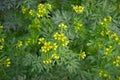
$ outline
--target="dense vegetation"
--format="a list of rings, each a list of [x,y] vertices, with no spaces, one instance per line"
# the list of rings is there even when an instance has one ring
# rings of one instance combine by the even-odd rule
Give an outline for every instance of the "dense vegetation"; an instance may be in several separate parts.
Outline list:
[[[120,30],[120,1],[118,0],[0,0],[0,80],[120,80]]]

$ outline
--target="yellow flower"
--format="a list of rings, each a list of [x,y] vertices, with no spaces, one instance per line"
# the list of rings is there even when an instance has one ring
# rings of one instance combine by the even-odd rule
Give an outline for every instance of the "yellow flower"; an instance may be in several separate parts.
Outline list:
[[[118,77],[118,80],[120,80],[120,77]]]
[[[64,29],[64,31],[67,27],[64,23],[60,23],[58,26],[62,29]]]
[[[60,33],[60,35],[57,31],[53,36],[55,40],[57,40],[61,42],[62,44],[62,46],[68,46],[66,45],[70,42],[66,39],[68,38],[64,35],[66,34]]]
[[[110,45],[109,48],[110,49],[113,47]]]
[[[0,45],[0,50],[4,49],[3,48],[3,45]]]
[[[118,67],[119,65],[119,63],[116,63],[115,66]]]
[[[100,22],[100,25],[104,25],[104,23],[102,22]]]
[[[4,26],[0,25],[0,29],[4,28],[2,27]]]
[[[104,32],[105,31],[101,31],[100,33],[103,37],[105,35]]]
[[[116,56],[118,57],[116,58],[120,60],[120,56]]]
[[[29,13],[32,17],[34,13],[34,11],[32,10],[30,10]]]
[[[112,21],[112,17],[110,15],[108,18],[109,21]]]
[[[108,48],[104,49],[107,51],[105,52],[109,52],[110,49]]]
[[[23,44],[22,40],[21,42],[20,40],[17,44],[17,47],[21,47]]]
[[[52,9],[51,4],[47,3],[49,4],[46,4],[48,10],[51,10]]]
[[[102,77],[103,73],[102,69],[99,73],[99,77]]]
[[[75,5],[77,6],[73,6],[73,10],[74,9],[76,13],[80,13],[83,12],[84,8],[85,7],[81,6]]]
[[[107,18],[104,18],[103,21],[106,22],[107,20]]]
[[[0,42],[4,42],[4,38],[2,36],[0,39]]]
[[[44,64],[48,64],[52,63],[52,60],[51,59],[47,59],[43,61]]]
[[[5,61],[8,61],[6,63],[6,67],[9,67],[11,63],[10,59],[9,58]]]
[[[58,46],[55,42],[53,45],[53,50],[56,50]]]
[[[38,17],[42,17],[45,13],[46,14],[47,11],[46,10],[45,6],[43,4],[39,4],[38,6],[37,15]]]
[[[39,44],[43,43],[45,39],[43,38],[39,38],[38,41],[39,39],[38,44]]]
[[[110,30],[106,31],[106,35],[107,35],[111,32],[109,31]]]
[[[100,46],[98,47],[103,46],[103,44],[99,42],[98,43],[97,45]]]
[[[41,51],[45,53],[51,50],[52,48],[51,43],[49,42],[45,42],[43,46],[41,47]]]
[[[103,76],[106,77],[109,75],[105,73],[104,72]]]
[[[27,12],[27,8],[26,8],[22,6],[22,10],[21,8],[23,14],[25,14]]]
[[[55,53],[53,55],[52,53],[52,58],[57,60],[58,58],[59,60],[59,56]]]
[[[117,37],[115,37],[115,41],[118,41],[120,39]]]
[[[85,52],[82,52],[81,54],[81,58],[84,59],[85,59],[86,55]]]

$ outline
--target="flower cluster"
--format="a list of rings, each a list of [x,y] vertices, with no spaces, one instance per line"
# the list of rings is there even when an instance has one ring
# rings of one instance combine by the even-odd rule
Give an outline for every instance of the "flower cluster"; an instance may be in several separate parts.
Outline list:
[[[110,30],[105,30],[107,31],[101,31],[100,34],[101,36],[110,35]]]
[[[47,3],[49,4],[46,4],[46,8],[49,10],[53,9],[52,8],[51,4]]]
[[[4,41],[4,37],[2,36],[0,36],[0,52],[4,47],[4,43],[3,45]],[[4,26],[0,25],[0,34],[1,32],[3,28],[3,27]]]
[[[58,47],[57,43],[54,43],[52,48],[55,52],[56,51]]]
[[[42,17],[45,13],[46,15],[46,10],[44,5],[43,4],[39,4],[38,7],[37,16],[40,17]]]
[[[68,38],[64,35],[66,34],[56,32],[53,36],[55,40],[57,40],[61,42],[62,46],[67,46],[69,42],[67,39]]]
[[[83,24],[81,23],[77,23],[79,22],[75,23],[75,30],[77,33],[80,29],[81,31],[81,29],[83,26]]]
[[[43,60],[43,63],[46,64],[51,64],[52,62],[52,60],[51,59],[50,59]]]
[[[41,47],[41,51],[45,53],[51,50],[52,48],[51,42],[44,42],[44,45]]]
[[[98,47],[100,47],[104,45],[100,42],[97,43]]]
[[[11,63],[10,59],[8,58],[6,61],[6,67],[9,67]]]
[[[23,5],[21,8],[23,14],[25,14],[27,11],[27,7],[26,9]]]
[[[44,4],[39,4],[38,6],[37,13],[38,18],[39,17],[43,17],[43,15],[47,14],[47,10],[51,10],[51,5],[50,4],[42,5]]]
[[[30,10],[29,13],[32,17],[34,14],[34,10]]]
[[[106,23],[109,22],[113,21],[112,20],[112,17],[110,15],[108,18],[104,18],[103,21],[100,22],[101,25],[105,27],[106,27]]]
[[[23,43],[22,41],[18,41],[17,45],[15,45],[19,48],[22,47]]]
[[[105,48],[105,50],[104,54],[107,55],[109,54],[112,48],[111,44],[108,48]]]
[[[83,12],[84,8],[85,7],[81,6],[75,5],[77,6],[73,6],[73,8],[76,13],[80,13]]]
[[[106,72],[102,70],[100,70],[99,73],[99,77],[103,77],[109,79],[110,79],[110,75]]]
[[[34,19],[33,21],[29,26],[30,29],[35,29],[40,30],[40,20],[38,19]]]
[[[2,45],[4,42],[4,38],[2,36],[0,39],[0,50],[2,50],[4,46]]]
[[[119,67],[120,65],[120,56],[117,56],[117,58],[114,62],[113,60],[113,64],[117,67]]]
[[[57,26],[60,26],[58,27],[64,30],[66,30],[67,26],[63,23],[61,23]]]
[[[44,38],[39,38],[38,40],[38,44],[44,43],[45,38],[44,40]]]
[[[4,42],[4,38],[2,37],[0,37],[0,43],[3,42]]]
[[[34,38],[28,38],[25,42],[25,46],[31,45],[36,43],[36,42]]]
[[[4,64],[6,67],[10,67],[11,63],[10,58],[5,59],[7,60],[0,60],[0,65]]]
[[[59,54],[58,56],[55,52],[53,55],[52,53],[52,58],[56,60],[59,59]]]

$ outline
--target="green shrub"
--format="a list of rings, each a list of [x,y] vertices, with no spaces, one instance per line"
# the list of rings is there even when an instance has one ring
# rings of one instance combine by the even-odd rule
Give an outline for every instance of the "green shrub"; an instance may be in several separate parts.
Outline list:
[[[111,1],[105,0],[101,1],[101,0],[95,1],[97,0],[86,0],[82,1],[75,0],[75,2],[71,0],[69,2],[68,0],[64,1],[54,0],[52,1],[48,0],[48,3],[41,4],[40,2],[37,6],[33,3],[33,7],[27,5],[27,2],[19,7],[18,11],[19,15],[17,14],[22,21],[22,22],[16,21],[20,24],[23,31],[15,31],[11,29],[7,31],[4,22],[2,23],[4,26],[0,25],[0,70],[1,80],[74,80],[120,80],[120,53],[119,55],[120,49],[119,25],[120,15],[120,8],[119,4],[117,0],[109,0]],[[54,3],[57,1],[59,3]],[[70,5],[67,4],[70,3]]]

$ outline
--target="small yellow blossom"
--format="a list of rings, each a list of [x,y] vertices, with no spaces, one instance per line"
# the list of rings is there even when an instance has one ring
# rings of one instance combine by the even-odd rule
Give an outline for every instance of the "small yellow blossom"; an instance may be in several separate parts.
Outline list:
[[[83,12],[84,8],[85,7],[81,6],[75,5],[77,6],[73,6],[73,8],[76,13],[80,13]]]
[[[120,39],[117,37],[115,37],[115,41],[118,41]]]
[[[6,67],[9,67],[11,63],[10,59],[8,58],[6,61]]]
[[[104,18],[103,21],[106,22],[107,20],[107,18]]]
[[[99,73],[99,77],[102,77],[103,73],[102,69]]]
[[[46,10],[45,6],[43,4],[39,4],[38,6],[37,15],[38,17],[42,17],[45,13],[46,14],[47,11]]]
[[[20,40],[17,44],[17,47],[21,47],[23,44],[22,40],[21,42]]]
[[[110,79],[110,75],[104,71],[102,70],[100,70],[99,73],[99,77],[102,77]]]
[[[120,56],[117,56],[117,59],[113,61],[113,64],[117,67],[119,67],[120,65]]]
[[[110,30],[107,30],[106,33],[107,36],[110,32]]]
[[[4,49],[3,48],[3,45],[0,45],[0,50]]]
[[[50,42],[44,42],[44,44],[41,48],[41,51],[45,53],[51,50],[52,48],[52,46]]]
[[[115,66],[118,67],[119,65],[119,63],[116,63]]]
[[[76,32],[80,30],[81,30],[81,29],[83,26],[83,24],[81,23],[75,23],[75,30]]]
[[[102,22],[100,22],[100,25],[104,25],[104,23]]]
[[[52,60],[51,59],[47,59],[43,61],[44,64],[48,64],[52,63]]]
[[[53,55],[52,53],[52,58],[57,60],[58,58],[59,60],[59,56],[55,53]]]
[[[110,45],[109,48],[110,49],[113,47]]]
[[[32,17],[34,13],[34,11],[32,10],[30,10],[29,13]]]
[[[27,12],[27,8],[26,8],[22,6],[22,10],[21,8],[23,14],[25,14]]]
[[[116,56],[118,57],[116,58],[120,60],[120,56]]]
[[[0,42],[4,42],[4,38],[2,36],[0,39]]]
[[[108,18],[109,21],[112,21],[112,17],[110,15]]]
[[[81,58],[84,59],[85,59],[86,55],[85,52],[82,52],[81,54]]]
[[[105,31],[101,31],[100,33],[103,37],[105,35],[104,32]]]
[[[39,39],[38,44],[39,44],[43,43],[45,39],[43,38],[39,38],[38,41]]]
[[[118,80],[120,80],[120,77],[118,77]]]
[[[54,43],[53,46],[53,50],[56,50],[58,47],[57,43]]]
[[[105,52],[109,52],[110,49],[108,48],[104,49],[107,51]]]
[[[67,39],[67,36],[66,38],[65,34],[56,32],[53,36],[55,40],[57,40],[61,42],[62,44],[62,46],[67,46],[69,42]]]
[[[98,43],[97,45],[100,46],[98,47],[103,46],[103,44],[99,42]]]
[[[67,27],[65,24],[61,23],[58,25],[60,28],[65,30]]]
[[[4,28],[2,27],[4,26],[0,25],[0,29]]]
[[[47,3],[49,4],[46,4],[48,10],[51,10],[52,8],[51,4]]]

